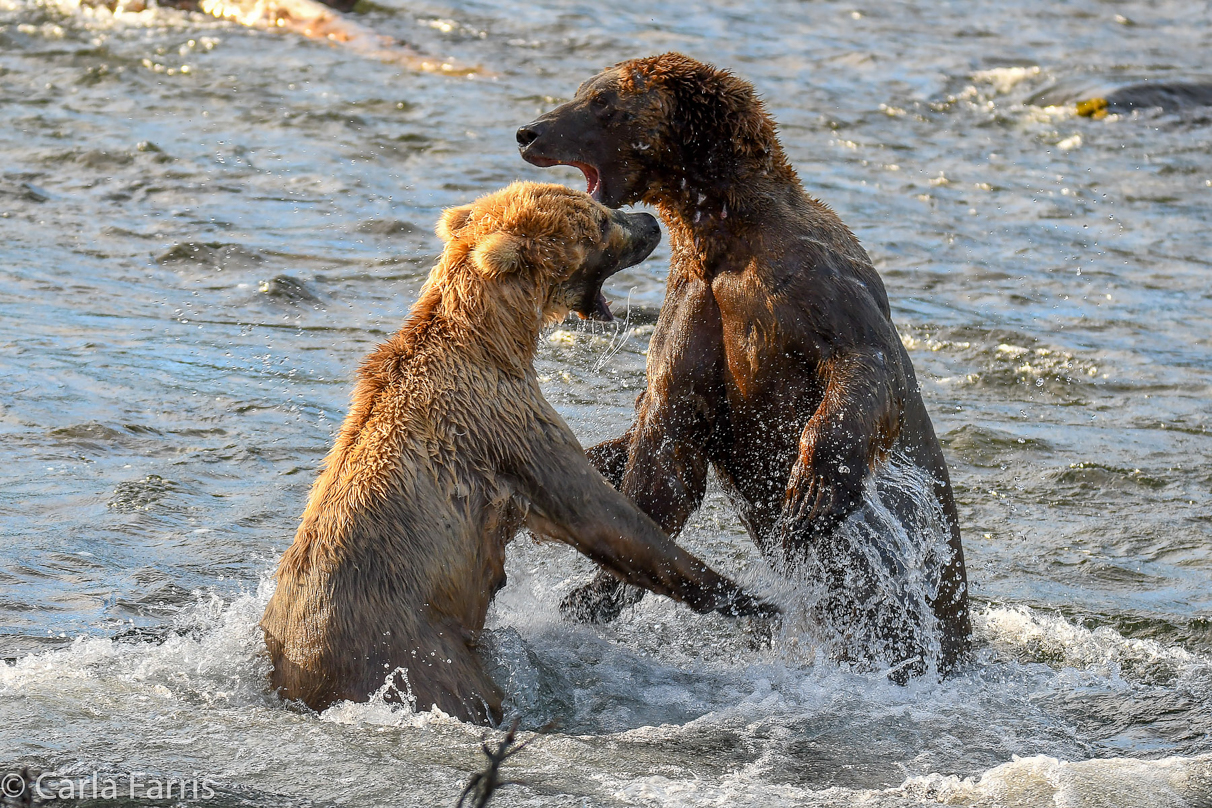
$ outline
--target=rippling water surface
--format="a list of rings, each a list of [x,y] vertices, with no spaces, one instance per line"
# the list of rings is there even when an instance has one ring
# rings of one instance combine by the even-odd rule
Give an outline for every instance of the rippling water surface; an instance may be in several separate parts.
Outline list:
[[[1212,109],[1089,120],[1072,115],[1073,99],[1140,80],[1208,80],[1212,8],[1207,2],[709,2],[561,2],[375,3],[354,18],[368,27],[491,72],[471,79],[411,73],[335,46],[171,10],[117,14],[38,0],[0,0],[0,583],[0,759],[46,771],[204,775],[218,788],[212,804],[449,806],[479,762],[480,728],[376,704],[335,706],[318,717],[288,710],[268,694],[257,622],[268,596],[266,577],[293,534],[307,489],[343,415],[357,360],[401,322],[440,247],[430,228],[440,210],[522,177],[581,183],[571,169],[535,170],[516,157],[513,129],[569,96],[584,77],[623,58],[676,49],[735,68],[763,93],[807,187],[841,213],[878,263],[952,467],[977,611],[977,662],[953,680],[900,686],[840,667],[785,639],[755,651],[746,628],[651,597],[608,628],[561,622],[555,604],[591,567],[569,550],[518,539],[490,623],[495,674],[529,730],[559,722],[510,763],[500,806],[1212,805]],[[607,295],[633,312],[627,328],[565,326],[544,337],[539,364],[547,393],[586,444],[619,432],[628,421],[669,256],[666,248],[611,282]],[[715,490],[683,539],[716,566],[760,587],[770,574]]]

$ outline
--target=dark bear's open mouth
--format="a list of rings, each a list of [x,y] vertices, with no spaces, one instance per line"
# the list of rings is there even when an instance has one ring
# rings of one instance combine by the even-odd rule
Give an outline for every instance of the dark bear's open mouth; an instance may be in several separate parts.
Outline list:
[[[586,163],[575,161],[563,161],[535,156],[523,156],[527,161],[539,167],[545,168],[560,165],[564,165],[576,168],[582,172],[586,181],[586,193],[597,201],[601,201],[599,197],[601,188],[600,173],[596,167]]]
[[[600,201],[599,196],[599,192],[601,187],[600,174],[596,168],[586,163],[572,162],[567,164],[580,170],[584,175],[587,187],[585,192],[597,201]]]

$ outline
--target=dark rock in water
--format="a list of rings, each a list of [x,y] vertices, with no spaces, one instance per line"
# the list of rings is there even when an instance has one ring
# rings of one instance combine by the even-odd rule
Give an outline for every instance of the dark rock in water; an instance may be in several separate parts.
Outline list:
[[[221,269],[247,267],[261,263],[265,260],[261,255],[237,245],[214,242],[206,243],[182,242],[173,245],[170,249],[155,258],[156,262],[163,266],[178,264],[195,264],[209,266]]]
[[[258,290],[272,298],[294,304],[321,304],[321,300],[305,286],[303,282],[288,275],[283,274],[261,283]]]
[[[1077,102],[1077,113],[1082,116],[1100,118],[1110,113],[1138,109],[1159,109],[1165,112],[1175,112],[1195,107],[1212,106],[1212,83],[1154,82],[1127,86],[1114,91],[1103,97],[1097,97]]]
[[[116,486],[112,499],[106,504],[110,509],[122,513],[129,513],[149,510],[154,505],[159,502],[172,492],[177,490],[177,484],[153,474],[141,480],[120,483]]]
[[[360,223],[356,228],[358,232],[384,236],[390,236],[415,233],[421,229],[415,225],[406,221],[390,219],[372,219]]]

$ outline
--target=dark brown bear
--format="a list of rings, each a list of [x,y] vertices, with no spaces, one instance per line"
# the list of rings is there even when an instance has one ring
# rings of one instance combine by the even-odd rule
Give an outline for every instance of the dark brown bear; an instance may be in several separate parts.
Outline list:
[[[870,639],[857,653],[899,665],[901,676],[926,669],[929,652],[908,614],[898,615],[896,604],[871,612],[866,587],[881,571],[859,569],[873,553],[853,546],[838,527],[862,505],[866,481],[892,455],[928,474],[951,536],[947,544],[926,554],[936,589],[928,604],[939,624],[939,667],[949,670],[965,651],[971,634],[966,579],[957,515],[946,465],[906,351],[895,329],[883,283],[861,245],[833,211],[805,193],[777,138],[773,121],[747,81],[682,55],[671,53],[622,63],[584,82],[572,100],[517,131],[522,157],[538,166],[571,165],[584,172],[590,194],[610,208],[642,202],[657,207],[671,237],[672,257],[665,302],[649,348],[646,391],[637,402],[637,418],[627,434],[589,450],[590,458],[615,485],[674,536],[702,501],[709,465],[727,489],[751,537],[768,557],[782,561],[813,558],[826,589],[817,614],[841,636]],[[565,602],[566,609],[589,619],[612,619],[630,597],[614,578],[603,575]],[[881,497],[921,548],[927,543],[909,497]]]
[[[610,316],[599,289],[607,276],[646,257],[660,239],[654,217],[610,211],[580,192],[556,185],[518,184],[445,213],[437,229],[446,247],[402,329],[363,361],[350,412],[312,490],[296,539],[280,561],[276,588],[261,623],[273,667],[271,684],[284,698],[300,700],[318,711],[338,700],[363,701],[382,688],[387,696],[478,722],[501,719],[501,693],[485,672],[475,649],[490,601],[505,582],[505,547],[521,526],[569,544],[622,579],[686,603],[698,611],[769,615],[773,611],[681,549],[591,467],[569,427],[543,397],[532,363],[540,328],[574,310],[588,317]]]

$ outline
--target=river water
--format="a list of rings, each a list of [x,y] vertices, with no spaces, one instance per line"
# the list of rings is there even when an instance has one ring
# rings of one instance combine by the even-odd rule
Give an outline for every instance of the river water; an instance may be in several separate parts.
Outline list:
[[[846,670],[786,634],[756,649],[746,627],[650,597],[609,627],[570,626],[557,616],[558,599],[591,571],[571,550],[518,538],[489,621],[494,672],[528,731],[557,722],[507,765],[499,806],[1212,806],[1212,110],[1075,118],[1070,101],[1139,80],[1208,80],[1209,2],[737,2],[683,3],[477,0],[456,5],[378,0],[354,19],[420,50],[485,68],[474,77],[416,73],[328,43],[168,9],[115,14],[47,0],[0,0],[0,658],[0,763],[78,776],[204,778],[220,805],[450,806],[480,761],[481,728],[381,704],[339,705],[318,716],[285,708],[268,693],[257,622],[269,594],[268,574],[292,537],[310,483],[344,413],[357,360],[401,323],[440,247],[431,230],[439,211],[520,178],[582,183],[574,169],[537,170],[517,158],[513,130],[571,95],[580,80],[620,59],[675,49],[736,69],[763,93],[807,187],[839,212],[876,260],[947,453],[958,496],[976,615],[976,661],[953,679],[895,686],[879,675]],[[546,392],[586,445],[622,431],[643,378],[644,348],[662,298],[668,247],[606,287],[627,327],[565,325],[543,336],[539,364]],[[682,540],[714,565],[761,589],[773,582],[716,488]]]

